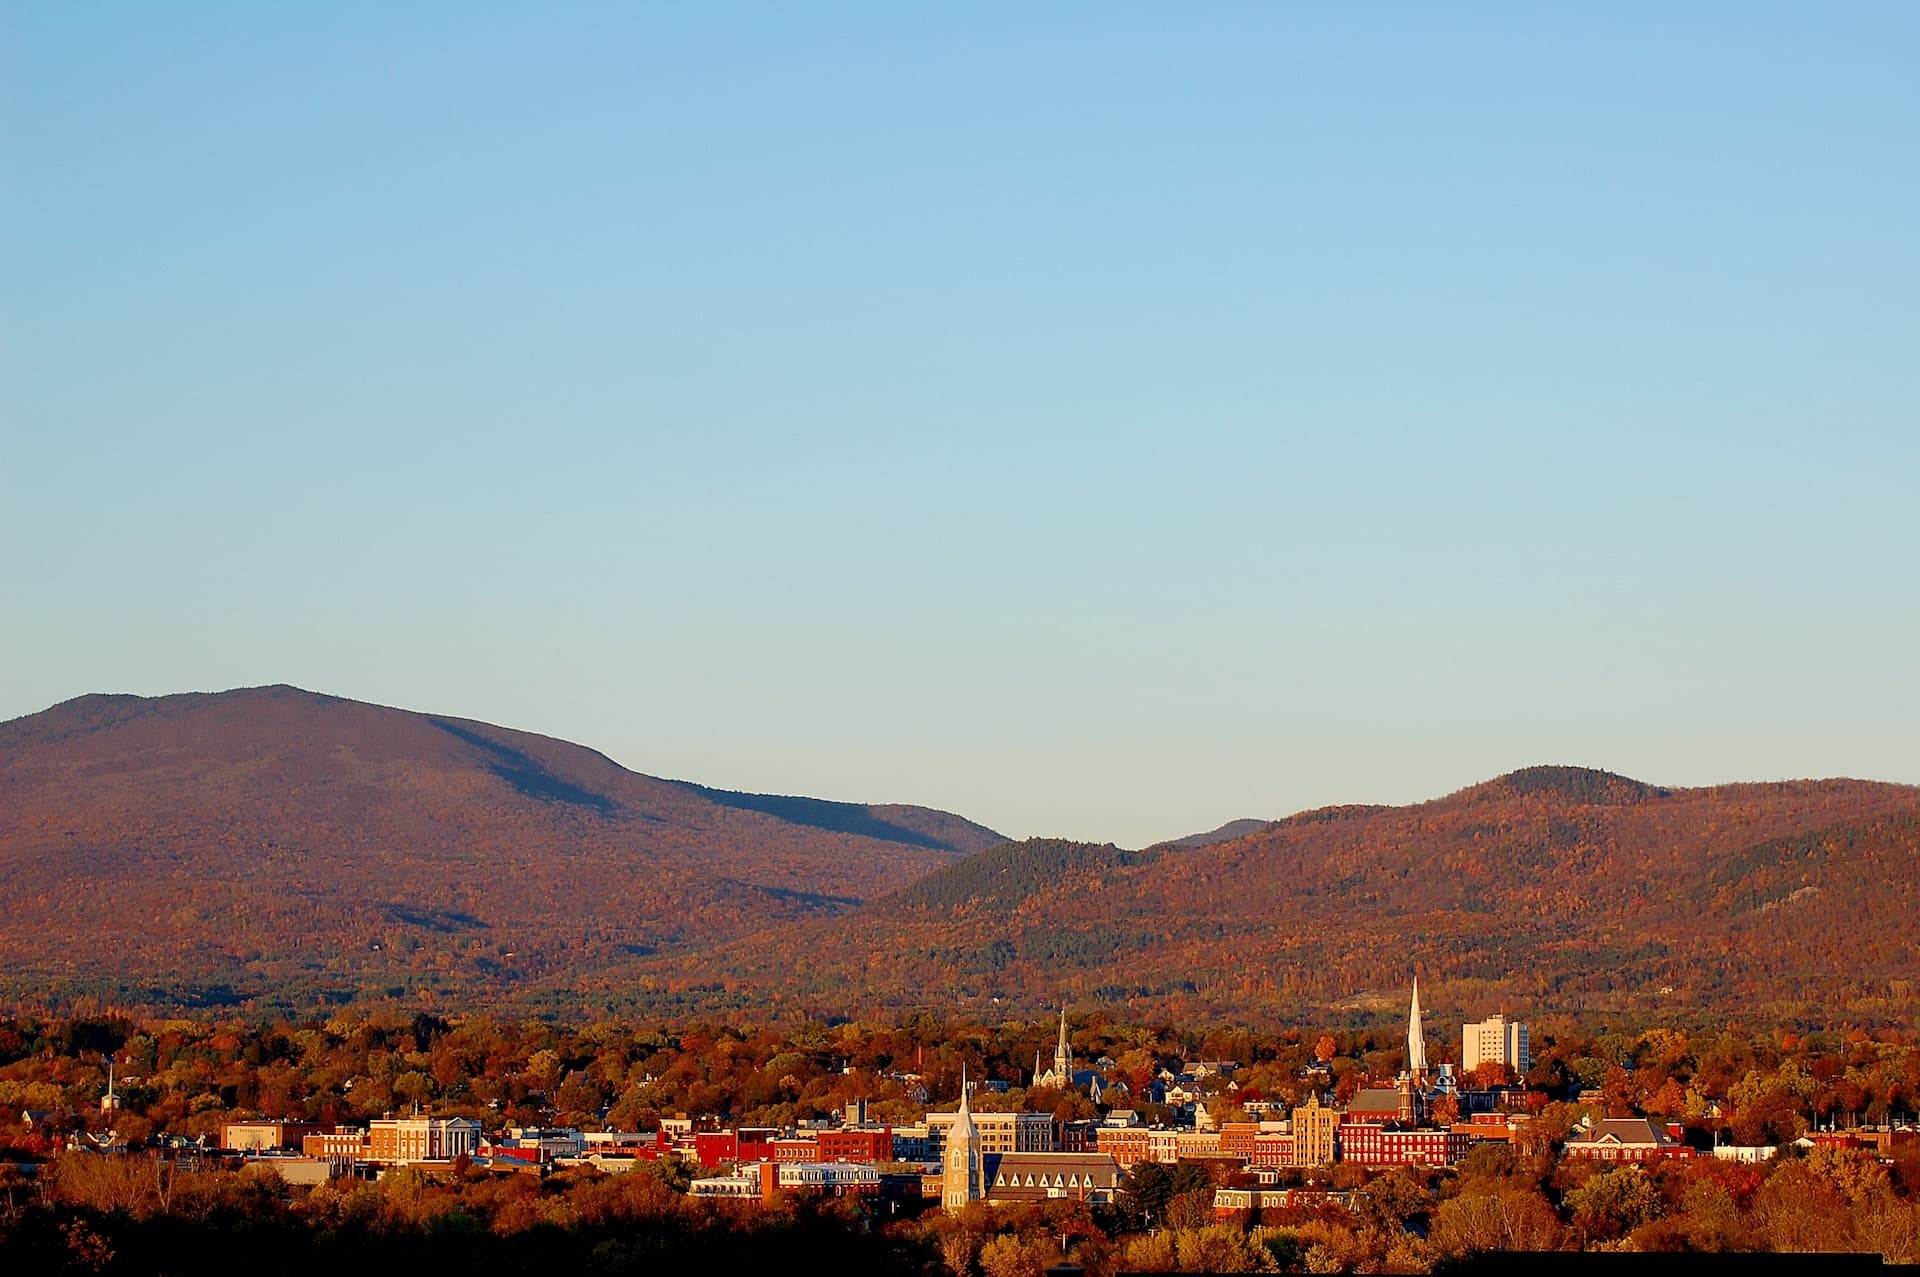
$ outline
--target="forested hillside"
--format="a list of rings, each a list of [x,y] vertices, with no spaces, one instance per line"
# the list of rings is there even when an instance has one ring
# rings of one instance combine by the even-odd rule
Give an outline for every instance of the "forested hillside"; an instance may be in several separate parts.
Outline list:
[[[1196,1015],[1370,1014],[1399,1006],[1416,967],[1435,1008],[1474,1016],[1507,1006],[1709,1020],[1734,1016],[1912,1020],[1920,972],[1920,789],[1845,780],[1668,790],[1585,768],[1529,768],[1435,801],[1404,808],[1348,807],[1311,811],[1222,842],[1132,855],[1109,848],[1047,842],[998,846],[842,918],[796,924],[780,936],[670,964],[635,962],[625,976],[681,999],[784,996],[825,1009],[836,990],[868,989],[877,1000],[905,1005],[1057,1001]]]
[[[302,1006],[373,999],[446,1008],[499,1003],[552,1011],[837,1015],[920,1008],[1030,1009],[1064,1000],[1146,1016],[1366,1019],[1396,1011],[1416,967],[1436,1012],[1479,1015],[1503,1005],[1673,1021],[1741,1017],[1912,1022],[1920,955],[1920,789],[1845,779],[1673,790],[1582,767],[1533,767],[1412,807],[1328,807],[1139,851],[1053,839],[1013,843],[947,812],[729,792],[634,774],[583,747],[485,725],[271,687],[199,697],[88,697],[0,727],[0,979],[12,996],[98,994],[132,1004]]]
[[[388,995],[466,1003],[522,994],[624,956],[681,951],[800,918],[840,912],[1000,840],[991,831],[941,811],[736,793],[635,774],[578,745],[485,725],[275,687],[173,697],[87,696],[0,727],[0,977],[13,993],[93,991],[156,1002],[335,1001]]]

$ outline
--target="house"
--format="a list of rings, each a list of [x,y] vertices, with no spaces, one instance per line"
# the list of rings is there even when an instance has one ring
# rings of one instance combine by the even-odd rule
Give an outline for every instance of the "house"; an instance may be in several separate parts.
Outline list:
[[[1566,1156],[1612,1162],[1643,1162],[1672,1157],[1691,1157],[1695,1151],[1678,1138],[1678,1128],[1663,1128],[1648,1117],[1605,1119],[1588,1127],[1566,1142]]]
[[[1212,1077],[1231,1078],[1238,1066],[1236,1062],[1217,1060],[1213,1061],[1197,1060],[1183,1063],[1181,1072],[1184,1077],[1197,1081]]]

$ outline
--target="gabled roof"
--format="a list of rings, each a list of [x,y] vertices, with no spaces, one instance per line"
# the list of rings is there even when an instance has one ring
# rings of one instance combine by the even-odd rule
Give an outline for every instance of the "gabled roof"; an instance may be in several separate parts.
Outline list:
[[[1649,1118],[1608,1118],[1594,1125],[1590,1130],[1576,1138],[1571,1142],[1586,1145],[1670,1147],[1678,1142]]]
[[[1348,1106],[1349,1111],[1378,1112],[1400,1112],[1405,1098],[1400,1090],[1392,1088],[1366,1088],[1356,1092]]]

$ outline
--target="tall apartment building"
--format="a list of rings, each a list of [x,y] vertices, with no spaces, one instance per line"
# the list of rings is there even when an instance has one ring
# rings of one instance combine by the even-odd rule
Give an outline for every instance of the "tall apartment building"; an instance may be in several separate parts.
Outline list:
[[[1486,1020],[1465,1025],[1463,1029],[1462,1067],[1469,1073],[1485,1063],[1503,1064],[1516,1073],[1525,1073],[1532,1065],[1529,1030],[1525,1022],[1509,1020],[1501,1013]]]

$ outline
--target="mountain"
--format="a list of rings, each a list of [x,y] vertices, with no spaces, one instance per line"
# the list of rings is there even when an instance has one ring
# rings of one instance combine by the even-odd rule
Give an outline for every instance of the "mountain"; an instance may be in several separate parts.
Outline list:
[[[804,918],[843,912],[1002,839],[980,825],[927,808],[737,793],[631,773],[589,748],[476,722],[375,706],[282,686],[153,698],[88,695],[0,727],[0,977],[16,994],[55,989],[178,1002],[274,999],[307,1003],[396,994],[466,1000],[566,988],[573,974],[633,955],[684,951]]]
[[[1133,1016],[1360,1019],[1397,1007],[1414,969],[1437,1016],[1522,1007],[1697,1023],[1745,1017],[1913,1021],[1920,980],[1920,788],[1848,779],[1670,788],[1580,766],[1529,767],[1418,805],[1325,807],[1137,851],[1058,839],[1012,842],[947,812],[732,792],[631,773],[591,750],[541,736],[276,687],[153,699],[93,695],[0,726],[0,992],[82,994],[173,1005],[244,1004],[258,1011],[381,997],[452,1009],[492,1002],[561,1013],[847,1014],[934,1007],[991,1015],[1065,1001]]]
[[[1847,779],[1666,789],[1595,769],[1537,766],[1412,807],[1335,807],[1306,812],[1215,843],[1131,853],[1087,844],[1026,842],[990,848],[842,917],[798,922],[780,934],[713,950],[674,965],[685,986],[727,990],[731,997],[783,998],[821,1009],[854,988],[881,1004],[991,1007],[1056,1001],[1194,1018],[1356,1015],[1399,1002],[1416,967],[1430,1002],[1444,1012],[1483,1014],[1504,1006],[1696,1019],[1748,1015],[1913,1019],[1920,964],[1920,788]]]
[[[1156,846],[1171,848],[1198,848],[1245,836],[1265,828],[1273,822],[1252,818],[1243,818],[1227,822],[1209,831],[1168,840]]]

